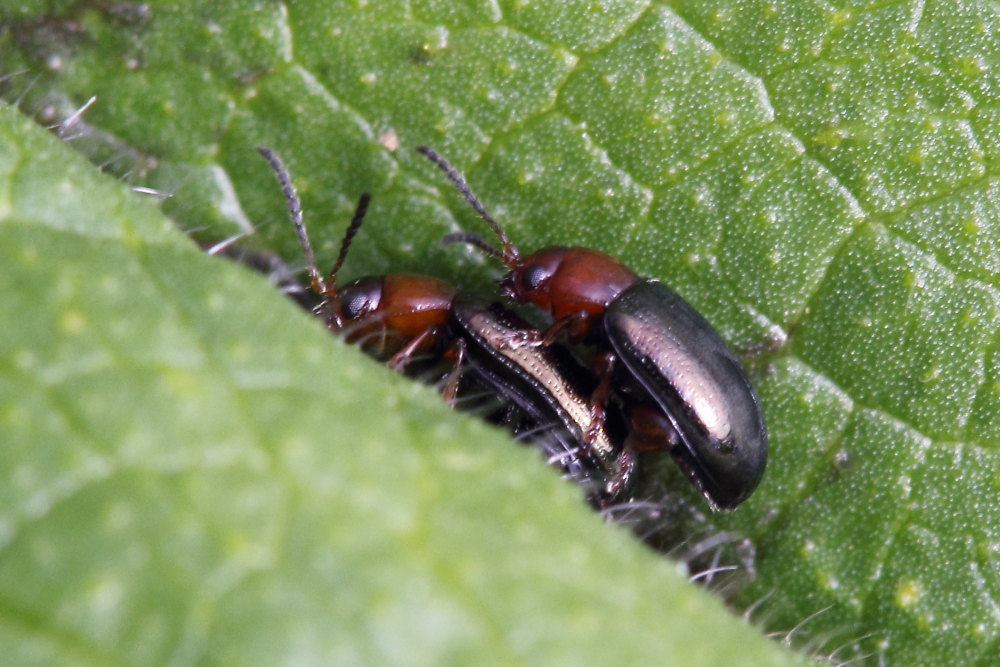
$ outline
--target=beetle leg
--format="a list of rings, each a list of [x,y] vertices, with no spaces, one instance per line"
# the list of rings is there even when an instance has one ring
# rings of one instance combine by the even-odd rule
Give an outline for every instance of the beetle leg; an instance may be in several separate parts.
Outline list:
[[[379,329],[379,340],[378,355],[382,355],[385,351],[387,340],[388,330],[386,326],[382,324]],[[401,370],[391,364],[389,365],[395,370]]]
[[[556,320],[541,333],[542,344],[546,346],[550,345],[557,340],[564,330],[571,339],[576,339],[581,338],[586,331],[586,326],[590,317],[585,310],[580,310],[564,316]]]
[[[586,311],[581,310],[562,317],[556,320],[548,327],[541,331],[530,329],[521,329],[514,332],[505,338],[504,344],[510,348],[515,349],[523,347],[546,347],[552,344],[557,340],[564,330],[568,332],[570,339],[579,337],[580,329],[588,320],[588,315]]]
[[[518,349],[524,347],[538,347],[544,345],[544,341],[541,333],[536,330],[528,329],[519,329],[504,337],[502,345],[510,349]]]
[[[612,374],[616,359],[613,352],[608,351],[598,354],[595,358],[593,364],[593,372],[599,379],[598,384],[592,393],[590,399],[590,422],[584,434],[584,441],[589,444],[596,439],[604,425],[606,414],[606,405],[609,399]]]
[[[658,408],[644,404],[630,406],[628,413],[629,434],[624,446],[641,452],[672,451],[680,444],[680,436],[666,415]]]
[[[466,348],[465,342],[459,338],[445,353],[446,358],[454,357],[453,368],[449,371],[442,395],[442,396],[449,406],[454,407],[456,403],[462,364],[464,360]]]
[[[435,341],[439,334],[439,327],[435,326],[431,326],[412,339],[402,348],[391,357],[386,365],[393,370],[399,372],[403,371],[417,350],[426,343]]]
[[[625,445],[618,456],[614,472],[608,480],[605,487],[605,492],[609,498],[617,498],[628,486],[631,481],[634,472],[636,468],[637,458],[635,450]]]

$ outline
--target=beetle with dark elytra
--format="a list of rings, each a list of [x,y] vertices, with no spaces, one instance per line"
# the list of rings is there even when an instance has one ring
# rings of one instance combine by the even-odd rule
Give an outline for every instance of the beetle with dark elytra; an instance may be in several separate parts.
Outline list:
[[[363,277],[338,288],[337,275],[366,214],[370,196],[363,194],[342,240],[338,256],[328,277],[324,279],[318,270],[303,219],[301,205],[287,169],[273,150],[257,148],[272,168],[285,196],[287,207],[308,265],[311,287],[321,300],[314,310],[331,330],[353,343],[377,342],[381,351],[389,344],[394,351],[387,365],[402,372],[419,352],[433,361],[449,361],[453,363],[442,393],[451,404],[456,402],[460,378],[469,377],[471,383],[501,396],[520,416],[515,420],[524,431],[545,431],[536,441],[574,478],[596,488],[590,493],[595,503],[603,505],[620,495],[630,480],[630,458],[621,455],[625,421],[617,417],[597,425],[590,424],[589,400],[598,382],[562,345],[507,347],[506,340],[531,335],[532,325],[500,304],[470,292],[460,292],[443,280],[416,274],[391,274]]]
[[[417,149],[443,171],[498,238],[499,249],[487,243],[477,234],[464,232],[446,236],[444,243],[466,242],[499,259],[509,269],[500,282],[500,292],[514,303],[531,303],[552,315],[553,321],[545,330],[524,330],[506,340],[507,347],[550,345],[561,336],[595,349],[594,370],[599,379],[590,399],[590,416],[584,439],[590,442],[605,421],[608,401],[621,400],[626,406],[631,436],[621,451],[617,474],[627,479],[636,459],[632,449],[659,449],[668,451],[691,481],[714,506],[731,510],[750,496],[762,478],[767,458],[767,434],[758,398],[736,355],[702,316],[670,288],[653,279],[642,279],[613,257],[591,248],[551,246],[523,256],[469,188],[463,176],[435,151],[423,145]]]

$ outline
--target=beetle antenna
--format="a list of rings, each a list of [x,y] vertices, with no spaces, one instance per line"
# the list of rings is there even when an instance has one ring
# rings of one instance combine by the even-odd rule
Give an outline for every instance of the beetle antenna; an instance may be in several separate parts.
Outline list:
[[[301,203],[288,170],[278,155],[267,147],[260,146],[256,149],[267,161],[275,175],[285,197],[289,216],[296,230],[300,244],[307,261],[311,286],[314,292],[325,297],[328,289],[317,268],[313,251],[304,224]]]
[[[456,243],[464,243],[474,246],[489,255],[497,257],[503,261],[505,259],[502,251],[487,243],[476,233],[464,232],[458,232],[446,235],[440,240],[440,245],[444,246]]]
[[[329,274],[328,283],[336,290],[336,277],[346,258],[348,250],[365,217],[371,198],[370,193],[364,192],[360,197],[353,217],[343,237],[337,259]]]
[[[503,247],[503,252],[497,256],[509,266],[520,259],[519,251],[511,242],[498,223],[491,217],[477,197],[473,193],[462,175],[442,156],[426,145],[421,145],[415,149],[433,162],[454,184],[466,200],[479,215],[491,228],[500,240]],[[472,244],[485,250],[481,245],[472,242]]]

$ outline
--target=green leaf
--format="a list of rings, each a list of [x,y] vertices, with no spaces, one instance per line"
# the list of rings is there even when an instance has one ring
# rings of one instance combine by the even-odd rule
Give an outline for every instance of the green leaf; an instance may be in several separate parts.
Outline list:
[[[500,433],[450,411],[431,390],[392,374],[333,338],[257,275],[203,254],[146,202],[93,169],[71,150],[6,107],[0,109],[0,146],[5,157],[0,235],[0,294],[5,321],[0,369],[0,479],[0,592],[5,660],[38,664],[207,662],[229,664],[362,663],[653,663],[670,654],[689,664],[720,664],[748,656],[763,663],[785,664],[777,649],[623,531],[605,526],[533,451],[513,445]],[[713,634],[733,638],[708,649],[688,637]]]
[[[649,465],[650,487],[663,486],[694,546],[733,536],[749,538],[753,579],[735,598],[778,634],[842,661],[862,655],[898,664],[993,663],[1000,657],[1000,460],[1000,356],[997,349],[1000,228],[1000,8],[986,1],[827,4],[801,1],[411,2],[302,2],[291,3],[29,3],[6,15],[0,45],[8,95],[52,124],[97,96],[78,124],[63,130],[81,150],[122,178],[172,194],[162,207],[183,228],[212,240],[253,231],[245,240],[300,262],[278,189],[253,147],[277,149],[292,168],[322,265],[329,265],[359,193],[372,190],[375,204],[342,275],[419,270],[485,290],[495,269],[474,252],[436,246],[442,233],[483,225],[413,146],[429,143],[453,161],[523,249],[553,243],[593,245],[674,286],[747,355],[771,429],[771,461],[758,494],[733,514],[709,514],[672,468]],[[326,658],[345,642],[363,660],[545,660],[561,657],[684,662],[743,644],[739,629],[671,629],[670,623],[702,623],[684,601],[659,593],[669,570],[584,513],[536,459],[442,409],[431,392],[380,373],[352,350],[330,340],[253,277],[195,253],[153,216],[90,184],[79,163],[18,141],[22,149],[0,152],[0,177],[9,179],[5,233],[10,339],[11,419],[23,449],[6,474],[11,500],[12,525],[3,579],[12,630],[100,659],[229,661],[267,649],[258,622]],[[61,567],[77,589],[112,611],[86,613],[54,596]],[[17,488],[74,489],[96,496],[48,511],[53,495]],[[47,599],[21,559],[50,564]],[[151,516],[129,522],[116,507],[131,497]],[[360,573],[384,550],[393,564],[370,577]],[[578,563],[572,577],[543,570],[556,562]],[[159,600],[154,613],[134,613],[132,599]],[[353,551],[360,525],[378,527]],[[132,583],[114,587],[110,571]]]

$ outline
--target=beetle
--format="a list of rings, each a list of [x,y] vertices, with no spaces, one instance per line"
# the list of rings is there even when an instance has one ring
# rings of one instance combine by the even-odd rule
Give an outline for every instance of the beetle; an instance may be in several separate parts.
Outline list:
[[[637,435],[631,448],[667,450],[693,484],[715,508],[734,509],[752,493],[761,480],[767,460],[767,432],[757,395],[734,353],[701,314],[667,286],[654,279],[644,279],[616,259],[600,251],[583,247],[549,246],[524,257],[470,189],[463,176],[440,155],[425,145],[416,148],[442,171],[499,239],[499,249],[470,232],[447,235],[442,243],[466,242],[499,259],[508,269],[500,281],[501,294],[520,304],[531,303],[552,315],[553,323],[544,330],[527,330],[507,340],[509,346],[547,346],[562,335],[572,342],[588,344],[595,350],[594,370],[600,379],[590,398],[591,421],[585,439],[603,422],[608,402],[615,397],[636,408],[628,410],[631,431]]]
[[[347,342],[365,345],[377,341],[380,352],[390,346],[395,350],[386,363],[393,370],[403,371],[418,352],[435,350],[441,357],[454,359],[454,365],[446,384],[445,395],[451,403],[455,399],[463,350],[461,346],[455,345],[447,329],[451,312],[451,305],[457,291],[450,283],[433,277],[416,274],[389,274],[377,276],[365,276],[340,287],[336,285],[337,275],[345,260],[351,244],[362,224],[371,198],[369,193],[362,194],[350,223],[342,239],[338,255],[328,277],[324,278],[319,272],[303,220],[301,204],[287,168],[275,152],[265,147],[258,147],[258,152],[266,159],[282,189],[291,219],[307,262],[311,288],[322,300],[313,310],[323,318],[328,329],[343,336]]]
[[[557,343],[547,346],[512,346],[507,342],[535,329],[533,325],[505,306],[470,292],[459,292],[453,304],[453,324],[465,347],[465,357],[470,370],[481,384],[503,395],[528,420],[520,428],[548,427],[536,440],[558,460],[572,477],[583,483],[598,479],[598,488],[590,495],[596,504],[602,505],[621,496],[629,486],[635,470],[633,448],[624,446],[627,425],[615,410],[598,427],[590,439],[584,437],[590,425],[590,396],[598,381],[564,346]]]
[[[504,342],[513,337],[532,337],[533,326],[505,307],[473,293],[459,291],[443,280],[416,274],[391,274],[364,277],[338,288],[336,284],[337,274],[365,217],[370,196],[363,194],[342,240],[338,256],[326,280],[319,273],[303,219],[301,204],[287,169],[275,152],[263,147],[257,149],[268,162],[282,188],[308,266],[311,288],[322,300],[314,310],[323,317],[328,328],[352,343],[378,339],[382,348],[391,337],[398,347],[387,365],[401,372],[419,351],[430,351],[433,358],[450,359],[453,363],[443,393],[449,403],[455,403],[462,374],[470,375],[470,380],[499,393],[519,412],[518,422],[524,429],[557,425],[555,439],[563,454],[559,460],[565,469],[586,469],[608,479],[597,496],[610,499],[619,495],[631,479],[631,458],[619,456],[621,433],[616,423],[602,423],[592,428],[589,422],[588,399],[596,381],[569,353],[559,345],[509,347]],[[589,427],[592,431],[585,443],[583,435]]]

